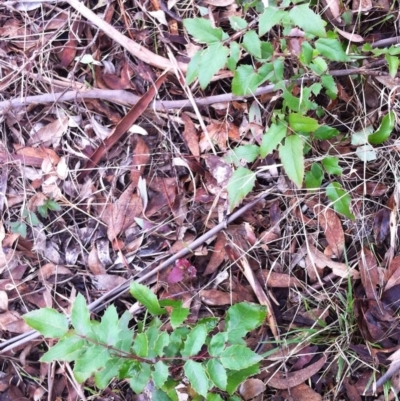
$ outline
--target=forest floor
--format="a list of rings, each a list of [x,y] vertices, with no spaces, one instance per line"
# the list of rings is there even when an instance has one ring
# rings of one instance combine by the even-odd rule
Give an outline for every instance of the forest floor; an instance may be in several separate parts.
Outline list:
[[[314,102],[334,119],[338,137],[312,142],[304,162],[306,174],[314,163],[329,155],[338,159],[339,177],[324,172],[320,189],[311,191],[294,185],[287,176],[277,151],[245,165],[256,174],[255,184],[249,194],[240,196],[233,220],[225,189],[234,168],[226,159],[227,154],[241,144],[254,144],[270,125],[273,114],[283,104],[279,89],[256,96],[231,96],[232,72],[222,69],[204,91],[196,82],[188,86],[183,79],[189,60],[200,47],[186,32],[181,20],[205,14],[218,27],[228,27],[231,15],[254,21],[258,13],[251,8],[246,12],[232,0],[170,1],[113,0],[106,2],[69,0],[62,2],[0,2],[0,161],[0,238],[2,245],[0,257],[0,400],[76,400],[81,399],[128,400],[139,399],[125,382],[113,381],[101,392],[90,380],[83,387],[76,382],[67,363],[49,365],[38,361],[43,352],[43,342],[21,318],[28,311],[49,306],[67,314],[78,292],[84,295],[95,317],[111,300],[120,312],[130,310],[135,301],[126,291],[131,279],[139,279],[163,298],[182,299],[190,308],[189,323],[208,316],[223,317],[229,305],[244,301],[271,305],[272,318],[247,338],[249,347],[271,353],[263,362],[263,370],[257,377],[265,386],[259,395],[259,382],[250,382],[242,397],[269,400],[395,400],[400,389],[399,363],[400,323],[397,312],[400,297],[399,206],[399,143],[396,125],[389,139],[371,150],[370,158],[361,157],[354,134],[376,128],[389,109],[398,117],[397,78],[389,76],[384,54],[376,60],[375,74],[336,76],[337,99],[311,95]],[[344,29],[357,35],[357,46],[386,40],[395,45],[399,17],[397,4],[354,1],[322,3],[318,12],[331,25],[345,15],[353,19]],[[347,216],[334,207],[324,190],[333,181],[339,182],[351,199]],[[293,50],[301,44],[301,37],[285,35],[276,29],[270,37],[276,49],[283,37]],[[286,80],[295,62],[289,56],[284,62]],[[328,68],[346,70],[346,63],[336,62]],[[304,83],[296,83],[291,92],[299,94]]]

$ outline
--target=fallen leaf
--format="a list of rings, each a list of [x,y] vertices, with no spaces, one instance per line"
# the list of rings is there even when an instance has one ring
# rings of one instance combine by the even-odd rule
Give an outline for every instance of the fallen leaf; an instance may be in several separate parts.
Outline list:
[[[336,28],[337,32],[339,32],[339,34],[351,42],[359,43],[364,42],[364,38],[361,36],[355,33],[351,32],[347,32],[342,30],[337,27]],[[329,3],[334,3],[331,1],[329,1]]]
[[[375,257],[373,253],[367,248],[363,248],[359,255],[359,269],[362,283],[368,299],[373,300],[378,299],[377,292],[377,288],[380,282],[379,278],[378,265]]]
[[[237,292],[227,292],[215,289],[211,289],[209,290],[201,290],[199,294],[202,302],[207,305],[212,306],[216,306],[231,305],[237,303],[246,301],[249,302],[253,302],[254,300],[252,296],[245,291],[239,293]]]
[[[377,245],[381,245],[388,237],[390,233],[390,223],[391,211],[387,208],[383,208],[375,214],[373,228],[374,237]]]
[[[226,237],[224,233],[220,232],[217,236],[214,248],[211,257],[203,274],[204,275],[209,275],[215,272],[224,260],[225,258],[225,253]]]
[[[181,117],[185,125],[185,128],[182,134],[186,144],[190,151],[197,161],[200,161],[200,152],[199,141],[196,129],[194,124],[191,119],[186,113],[181,113]]]
[[[291,401],[322,401],[322,396],[312,389],[307,385],[303,383],[290,389],[290,394],[287,390],[285,391],[280,392],[280,396],[285,398],[286,399],[291,399]],[[355,401],[357,400],[353,400],[351,401]]]
[[[239,392],[243,399],[248,400],[252,399],[262,393],[266,391],[266,386],[261,379],[251,378],[246,380],[239,386]]]
[[[68,116],[64,115],[57,118],[52,122],[33,132],[31,137],[28,143],[35,146],[42,145],[47,146],[52,145],[54,148],[58,146],[61,140],[61,138],[68,128],[68,124],[69,120]]]
[[[385,279],[387,282],[384,288],[386,290],[385,291],[396,285],[400,285],[400,255],[397,255],[391,262],[386,272],[385,273]]]
[[[320,370],[324,365],[327,359],[324,354],[319,360],[305,368],[301,370],[293,372],[286,373],[282,372],[278,372],[273,375],[269,380],[268,378],[267,384],[272,387],[278,389],[286,389],[295,387],[301,384],[310,378]]]
[[[130,174],[131,179],[132,183],[136,186],[138,185],[139,179],[142,175],[147,164],[150,158],[150,152],[149,148],[144,140],[140,135],[136,135],[136,144],[133,152],[132,167]]]
[[[112,242],[118,235],[135,222],[135,218],[139,217],[142,212],[142,203],[141,199],[137,194],[133,193],[134,185],[130,184],[126,190],[122,194],[118,200],[114,203],[107,205],[101,218],[107,225],[107,233],[108,239]]]

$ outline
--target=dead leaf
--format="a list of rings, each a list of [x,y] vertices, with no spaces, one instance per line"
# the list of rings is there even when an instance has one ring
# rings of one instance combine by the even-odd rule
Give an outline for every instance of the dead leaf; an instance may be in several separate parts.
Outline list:
[[[396,285],[400,285],[400,255],[397,255],[391,262],[386,272],[385,273],[385,279],[387,282],[385,286],[385,291]]]
[[[221,7],[225,7],[230,5],[234,3],[234,0],[204,0],[204,3],[208,4],[212,6]]]
[[[204,275],[209,275],[215,272],[224,260],[225,258],[225,253],[226,237],[224,233],[220,232],[217,236],[213,252],[205,270],[203,274]]]
[[[102,263],[101,262],[98,256],[98,252],[96,246],[93,246],[88,256],[88,266],[90,270],[95,276],[103,274],[106,274],[106,270]]]
[[[239,387],[239,392],[242,397],[246,400],[248,400],[252,399],[262,393],[266,391],[266,385],[259,379],[253,378],[252,378],[245,380]]]
[[[380,282],[378,269],[378,265],[375,257],[373,253],[367,248],[363,248],[359,255],[359,269],[363,286],[366,293],[367,298],[371,300],[377,300],[377,288]]]
[[[237,303],[246,301],[249,302],[253,302],[254,300],[252,296],[245,291],[239,293],[237,292],[225,292],[220,290],[214,289],[209,290],[205,289],[200,291],[199,295],[202,302],[207,305],[212,306],[216,306],[231,305]]]
[[[281,397],[283,397],[286,399],[291,399],[291,401],[322,401],[322,396],[312,389],[307,385],[303,383],[290,389],[290,394],[287,390],[285,391],[280,392]],[[355,401],[357,400],[353,400],[351,401]]]
[[[136,139],[136,144],[133,152],[132,167],[130,174],[131,179],[132,183],[136,186],[138,185],[139,179],[143,174],[145,168],[150,158],[150,152],[149,148],[143,138],[139,135],[135,135]]]
[[[324,365],[327,359],[324,354],[319,360],[305,368],[301,370],[285,374],[284,372],[278,372],[267,381],[267,384],[272,387],[278,389],[286,389],[295,387],[301,384],[310,378],[320,370]]]
[[[324,232],[328,243],[335,256],[340,259],[343,253],[345,241],[343,227],[342,229],[341,221],[337,215],[332,209],[328,208],[323,208],[319,206],[316,208],[317,213],[318,223],[321,228]]]
[[[388,237],[390,233],[390,223],[391,211],[387,208],[383,208],[375,214],[373,228],[374,237],[377,245],[381,245]]]
[[[92,279],[93,283],[98,290],[105,291],[110,291],[121,285],[127,281],[122,277],[116,275],[106,274],[98,274],[100,275],[93,276]]]
[[[217,182],[221,187],[226,187],[227,184],[232,174],[232,167],[226,163],[223,159],[217,156],[213,155],[207,155],[205,159],[207,166],[211,174]]]
[[[302,285],[300,280],[295,277],[288,274],[280,273],[272,271],[267,269],[262,269],[262,277],[263,277],[261,281],[265,281],[267,285],[272,288],[282,288],[301,287]]]
[[[69,120],[68,116],[64,115],[57,118],[52,122],[33,132],[31,138],[28,143],[35,146],[42,145],[47,146],[52,145],[54,148],[58,146],[61,140],[62,135],[65,133],[68,128],[68,124]]]
[[[182,134],[186,144],[190,151],[197,161],[200,161],[200,152],[199,141],[196,129],[194,124],[191,119],[186,113],[181,113],[181,117],[185,125],[185,128]]]
[[[2,313],[8,310],[8,296],[6,291],[0,291],[0,313]]]
[[[136,218],[140,216],[142,212],[142,199],[135,193],[133,193],[134,189],[134,185],[130,184],[126,190],[122,194],[118,200],[114,203],[107,205],[101,218],[107,225],[107,233],[108,239],[112,242],[122,232],[134,223]]]
[[[339,34],[351,42],[359,43],[364,42],[364,38],[361,36],[355,33],[351,32],[347,32],[342,30],[337,27],[336,28],[337,32],[339,32]],[[329,3],[334,3],[331,1],[329,1]]]

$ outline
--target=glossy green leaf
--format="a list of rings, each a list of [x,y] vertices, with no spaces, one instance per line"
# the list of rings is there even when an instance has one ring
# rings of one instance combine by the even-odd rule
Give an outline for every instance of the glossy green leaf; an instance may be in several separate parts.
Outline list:
[[[299,56],[300,61],[305,65],[307,66],[311,63],[313,56],[313,49],[309,42],[305,41],[301,44],[301,46],[302,50]]]
[[[227,374],[226,370],[222,364],[216,359],[211,358],[207,363],[206,368],[209,376],[212,381],[216,386],[222,390],[226,390],[227,380]]]
[[[207,336],[207,328],[203,325],[198,325],[192,329],[187,338],[185,342],[183,350],[181,351],[181,355],[185,357],[196,355],[200,350],[204,344]]]
[[[79,293],[76,298],[72,307],[71,320],[72,325],[77,333],[86,337],[91,331],[90,313],[88,309],[86,301],[82,294]]]
[[[259,61],[268,61],[272,58],[274,51],[272,44],[269,42],[262,41],[261,44],[261,57],[257,58],[255,58]]]
[[[328,70],[328,65],[324,58],[320,57],[317,57],[313,59],[312,64],[311,62],[309,66],[317,75],[321,75]]]
[[[188,65],[188,67],[186,75],[186,83],[189,85],[195,81],[195,80],[198,76],[199,66],[202,53],[202,51],[199,51],[192,57]]]
[[[159,302],[155,294],[146,286],[136,282],[137,281],[133,281],[130,286],[130,291],[131,295],[135,298],[153,315],[160,315],[166,313],[166,310],[159,305]]]
[[[105,367],[106,363],[110,358],[110,354],[109,349],[99,345],[93,345],[88,348],[86,352],[77,359],[73,370],[75,378],[77,379],[78,383],[82,383],[92,376],[96,371],[100,369]]]
[[[268,74],[273,72],[273,65],[270,63],[266,63],[256,72],[251,65],[242,65],[238,67],[235,73],[234,77],[232,81],[232,90],[233,94],[239,96],[254,93],[259,86],[268,79]]]
[[[95,372],[95,382],[96,386],[100,389],[105,389],[113,378],[118,377],[118,373],[121,366],[124,361],[124,358],[110,358],[106,363],[104,368],[102,370]]]
[[[395,115],[393,111],[391,111],[383,117],[382,121],[380,126],[376,132],[368,136],[368,141],[370,144],[377,145],[382,143],[388,139],[394,128],[395,124]]]
[[[336,84],[332,76],[330,75],[323,75],[321,78],[321,82],[323,86],[326,90],[327,95],[332,99],[336,99],[338,93],[338,89]]]
[[[55,201],[51,199],[48,199],[45,204],[49,210],[56,211],[60,211],[62,206]]]
[[[184,370],[185,374],[194,390],[201,396],[206,397],[207,395],[209,383],[205,370],[202,364],[191,360],[187,360],[184,366]]]
[[[323,177],[324,176],[323,171],[321,167],[318,163],[313,163],[310,171],[306,172],[305,175],[305,183],[307,188],[310,189],[318,189],[321,185]]]
[[[132,348],[134,352],[137,356],[145,358],[148,357],[149,353],[149,343],[148,338],[146,333],[140,333],[138,334],[137,334]]]
[[[321,38],[316,41],[315,44],[316,49],[325,57],[330,60],[335,61],[339,61],[344,62],[348,61],[348,57],[343,49],[341,44],[339,40],[335,39]]]
[[[55,361],[60,361],[71,362],[77,359],[86,349],[85,347],[86,341],[71,332],[62,337],[62,338],[41,357],[40,361],[48,363]]]
[[[259,373],[259,366],[260,365],[256,364],[245,369],[237,371],[229,371],[228,374],[228,379],[226,391],[231,395],[235,392],[237,388],[242,382],[248,378],[248,377],[253,376]]]
[[[231,150],[225,158],[226,163],[233,163],[238,167],[242,166],[242,160],[248,163],[254,162],[258,158],[260,149],[258,145],[249,144],[243,145]]]
[[[177,307],[175,308],[173,308],[173,309],[170,316],[170,322],[173,329],[175,329],[182,324],[189,314],[190,312],[190,308]]]
[[[228,334],[228,339],[231,344],[237,343],[244,344],[243,337],[249,332],[260,326],[266,318],[266,308],[262,306],[255,304],[245,302],[241,302],[231,306],[228,310],[226,318],[226,325],[225,329]]]
[[[10,228],[12,232],[20,235],[21,237],[26,238],[27,234],[27,227],[25,222],[21,221],[17,221],[15,222],[10,222]]]
[[[295,183],[298,188],[301,188],[303,180],[304,174],[304,158],[303,154],[304,142],[298,135],[293,135],[286,138],[285,144],[280,146],[279,151],[280,158],[286,173],[291,180]]]
[[[141,394],[149,381],[151,374],[151,369],[149,364],[145,363],[140,363],[140,368],[135,372],[136,374],[131,378],[129,382],[130,386],[135,393],[137,394]]]
[[[271,30],[272,27],[280,23],[282,19],[285,14],[285,11],[281,10],[280,10],[276,7],[268,6],[270,7],[266,7],[264,13],[260,15],[259,22],[259,35],[260,37],[264,35]]]
[[[323,168],[324,167],[328,174],[337,175],[341,175],[342,173],[342,169],[339,165],[339,159],[336,157],[327,156],[322,161]]]
[[[39,332],[45,337],[50,338],[60,338],[68,332],[68,321],[65,315],[62,314],[51,308],[44,308],[32,311],[24,315],[23,318],[28,325]]]
[[[169,343],[169,335],[166,331],[162,331],[159,335],[154,343],[154,347],[153,348],[155,356],[163,356],[164,354],[164,349]],[[154,355],[152,354],[151,354],[152,356]]]
[[[339,183],[334,182],[329,184],[326,190],[326,194],[329,199],[333,202],[333,206],[335,211],[347,217],[352,220],[356,218],[350,211],[350,206],[351,198],[349,194],[345,191],[343,189]]]
[[[236,69],[238,61],[239,61],[241,48],[237,42],[231,42],[230,47],[230,55],[228,59],[226,64],[230,71],[234,72]]]
[[[154,401],[177,401],[179,400],[177,396],[176,399],[174,399],[170,398],[168,394],[164,391],[160,389],[156,388],[155,388],[152,393],[151,396],[151,400]],[[175,392],[176,394],[176,391]]]
[[[390,76],[394,79],[395,78],[398,71],[399,63],[399,57],[397,56],[392,56],[386,53],[385,58],[388,63],[389,71]]]
[[[289,125],[295,132],[300,132],[309,133],[317,130],[319,126],[318,121],[313,118],[305,116],[301,114],[297,113],[290,113],[288,117]]]
[[[263,135],[261,144],[260,149],[260,157],[265,158],[268,154],[272,153],[286,136],[287,132],[287,126],[281,122],[276,123],[272,123],[267,132]]]
[[[339,133],[340,132],[336,129],[326,125],[322,125],[313,133],[314,137],[321,140],[327,140],[332,138],[338,135]]]
[[[261,42],[256,32],[252,30],[250,30],[244,35],[242,45],[245,50],[251,55],[257,57],[261,58]]]
[[[213,43],[201,52],[201,55],[198,67],[198,77],[201,88],[204,89],[206,88],[215,74],[221,69],[225,67],[229,53],[229,49],[225,46],[220,43]]]
[[[184,26],[190,35],[194,37],[198,42],[203,43],[211,44],[225,39],[226,35],[221,28],[215,28],[211,26],[211,21],[203,18],[192,18],[188,19],[184,19],[183,22]]]
[[[231,27],[236,31],[239,31],[247,28],[247,24],[246,20],[238,16],[230,16],[229,19]]]
[[[206,400],[207,401],[223,401],[223,400],[219,394],[215,393],[208,393]]]
[[[118,325],[119,321],[118,315],[116,309],[114,305],[107,306],[107,308],[101,319],[101,321],[96,331],[96,335],[99,342],[112,346],[114,346],[119,339],[119,335],[120,329]]]
[[[168,377],[169,372],[168,370],[168,366],[162,361],[158,361],[154,366],[154,372],[152,372],[152,377],[155,384],[158,388],[161,388],[164,384]]]
[[[220,361],[226,369],[235,370],[240,370],[245,369],[257,363],[262,360],[262,357],[250,349],[246,346],[242,345],[232,345],[224,350],[221,354]]]
[[[250,193],[254,186],[256,177],[254,172],[246,168],[240,167],[234,171],[228,182],[227,188],[230,212],[231,211],[242,202],[243,199]]]
[[[226,332],[219,332],[212,337],[209,344],[208,349],[209,354],[212,356],[218,357],[225,347],[225,344],[228,338]]]
[[[303,4],[298,6],[294,6],[289,12],[290,18],[294,24],[301,28],[305,32],[317,36],[322,37],[326,36],[325,26],[325,22],[322,20],[321,16],[313,12],[310,8],[308,4]]]

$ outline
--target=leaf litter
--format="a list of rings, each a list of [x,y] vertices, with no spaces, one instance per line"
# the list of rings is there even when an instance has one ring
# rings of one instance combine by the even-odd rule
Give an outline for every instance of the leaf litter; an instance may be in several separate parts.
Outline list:
[[[298,187],[292,186],[281,168],[279,154],[274,148],[261,161],[235,155],[235,146],[260,144],[264,128],[269,126],[268,94],[259,98],[264,103],[219,99],[193,109],[193,105],[226,92],[222,71],[210,90],[190,89],[195,100],[190,106],[166,107],[168,101],[185,101],[188,92],[181,75],[161,74],[166,68],[187,70],[187,61],[200,47],[181,34],[181,20],[190,12],[178,2],[153,1],[145,6],[129,1],[124,3],[122,17],[117,13],[117,3],[98,4],[92,9],[105,11],[104,19],[71,1],[57,7],[42,1],[0,5],[0,52],[2,97],[0,120],[4,134],[0,144],[2,219],[0,227],[0,311],[1,349],[0,394],[2,399],[85,399],[94,394],[97,399],[137,399],[123,383],[114,383],[100,393],[90,380],[83,388],[75,382],[66,365],[49,368],[38,360],[42,351],[41,340],[22,340],[31,332],[21,316],[28,311],[44,307],[54,307],[67,315],[78,292],[94,303],[134,278],[142,277],[169,257],[185,250],[191,250],[158,275],[149,275],[145,282],[163,298],[182,299],[191,309],[189,322],[214,315],[222,319],[227,306],[244,300],[268,306],[268,317],[262,328],[248,336],[247,343],[264,355],[263,372],[243,383],[237,392],[244,399],[261,398],[275,400],[366,399],[383,394],[384,379],[392,377],[392,387],[398,391],[400,329],[397,316],[400,296],[400,268],[398,242],[398,140],[379,150],[379,156],[365,164],[355,155],[357,150],[345,134],[339,142],[329,138],[312,145],[312,156],[305,160],[305,167],[324,154],[339,155],[344,175],[343,190],[352,194],[351,211],[343,214],[345,198],[336,204],[321,191],[301,190],[297,168],[287,172]],[[365,130],[355,111],[364,95],[372,120],[380,101],[378,86],[394,90],[398,87],[394,77],[370,77],[364,89],[343,80],[338,81],[338,98],[323,107],[335,113],[340,129],[351,126],[351,134]],[[227,185],[234,171],[239,171],[247,191],[237,193],[234,202],[238,207],[251,186],[245,205],[267,191],[267,195],[222,230],[211,232],[229,216]],[[244,17],[233,1],[211,0],[202,2],[218,27],[232,17]],[[342,37],[357,43],[367,39],[360,33],[342,30],[345,16],[337,1],[328,2],[323,11]],[[113,298],[119,312],[140,310],[125,293]],[[302,37],[298,31],[289,34],[293,53],[301,49]],[[280,154],[299,152],[294,135],[280,150]],[[134,96],[135,106],[119,97],[109,100],[113,91]],[[371,11],[371,2],[352,2],[352,10]],[[213,234],[192,250],[191,243],[209,231]],[[361,16],[364,30],[372,24],[366,12]],[[61,100],[64,91],[77,91],[66,100]],[[333,182],[328,173],[322,184],[327,186]],[[96,96],[84,97],[90,85]],[[18,99],[32,96],[32,100],[21,103]],[[34,96],[50,95],[45,102]],[[250,176],[249,167],[258,174]]]

